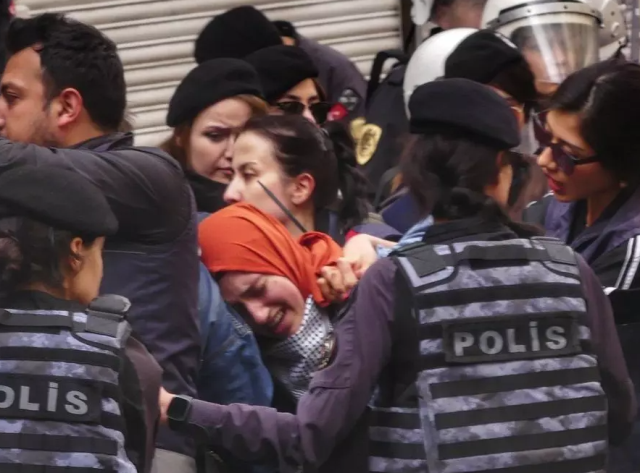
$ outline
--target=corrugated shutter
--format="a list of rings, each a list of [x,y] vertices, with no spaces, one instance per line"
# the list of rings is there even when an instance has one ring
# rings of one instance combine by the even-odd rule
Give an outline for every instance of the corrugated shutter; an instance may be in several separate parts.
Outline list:
[[[350,57],[367,76],[374,56],[380,50],[400,47],[399,0],[328,0],[282,1],[254,0],[250,2],[239,0],[114,0],[106,1],[84,0],[18,0],[29,8],[32,15],[47,11],[64,12],[80,20],[97,26],[118,44],[126,73],[129,107],[133,115],[136,132],[136,142],[141,145],[156,145],[168,134],[164,124],[167,104],[176,85],[194,65],[192,58],[193,44],[198,33],[213,16],[232,7],[249,3],[264,11],[269,18],[289,20],[295,24],[301,34],[330,45]]]

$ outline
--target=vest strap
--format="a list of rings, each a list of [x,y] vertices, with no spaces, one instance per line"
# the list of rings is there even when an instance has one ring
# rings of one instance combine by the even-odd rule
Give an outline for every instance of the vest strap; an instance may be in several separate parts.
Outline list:
[[[499,469],[500,473],[587,473],[604,470],[606,463],[606,455],[602,454],[576,459],[547,463],[516,466]],[[494,473],[497,471],[493,468],[488,470],[474,471],[474,473]]]
[[[16,346],[12,347],[0,347],[0,360],[40,361],[70,363],[97,366],[109,368],[115,371],[119,371],[121,364],[120,358],[111,354],[100,353],[84,350],[80,350],[61,348],[47,348]]]
[[[127,314],[131,306],[130,301],[125,297],[114,295],[106,295],[98,298],[91,302],[87,311],[87,321],[83,331],[87,332],[114,337],[118,335],[120,328],[120,323],[125,320]]]
[[[118,473],[115,469],[111,468],[103,469],[98,469],[86,467],[55,466],[41,465],[29,465],[14,463],[0,463],[0,470],[3,473]]]
[[[527,263],[537,261],[550,261],[563,264],[576,264],[576,260],[572,251],[565,246],[549,241],[539,241],[543,248],[528,248],[518,245],[482,246],[470,245],[465,247],[461,252],[441,255],[437,253],[433,247],[419,247],[405,253],[419,277],[424,277],[450,267],[456,266],[462,261],[503,261]]]
[[[98,438],[58,435],[0,433],[0,449],[15,449],[57,452],[80,453],[87,453],[114,456],[118,455],[118,443],[114,440],[102,439]]]
[[[77,329],[83,325],[75,322],[71,313],[63,315],[54,315],[30,313],[14,313],[4,310],[0,311],[0,325],[14,327],[18,326],[23,327],[36,328],[40,327],[44,328],[51,327],[65,328],[71,330]]]

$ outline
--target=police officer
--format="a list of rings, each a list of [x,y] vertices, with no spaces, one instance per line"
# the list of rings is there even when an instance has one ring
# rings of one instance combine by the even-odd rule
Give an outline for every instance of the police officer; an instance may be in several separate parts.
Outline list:
[[[24,165],[0,175],[0,290],[0,445],[0,471],[7,473],[34,471],[49,473],[61,471],[107,471],[117,473],[148,472],[153,458],[157,417],[157,397],[161,381],[161,369],[144,347],[130,336],[131,329],[126,319],[130,301],[119,296],[97,297],[102,277],[102,250],[106,236],[114,235],[119,225],[102,193],[79,174],[57,167]]]
[[[354,133],[358,139],[357,158],[371,184],[370,192],[372,199],[382,176],[389,168],[398,164],[404,140],[408,131],[408,122],[403,101],[403,86],[407,60],[406,58],[398,63],[388,74],[380,85],[374,89],[370,86],[367,95],[366,113],[364,123],[358,127],[354,127]],[[435,27],[430,30],[428,38],[442,31],[457,28],[479,28],[485,0],[435,0],[430,7],[430,21]],[[372,82],[376,79],[372,70]],[[385,57],[382,52],[380,58]]]
[[[519,131],[514,113],[503,98],[485,86],[463,79],[449,79],[425,84],[416,90],[410,104],[412,133],[417,134],[417,143],[403,164],[403,175],[423,214],[433,214],[436,222],[420,242],[370,266],[334,327],[337,342],[333,362],[313,375],[308,392],[300,398],[295,416],[260,407],[215,405],[161,392],[162,415],[174,429],[205,433],[210,443],[225,446],[235,454],[276,461],[282,473],[295,472],[308,465],[314,471],[363,471],[357,470],[322,469],[325,461],[341,455],[344,462],[367,451],[340,448],[352,441],[357,423],[363,418],[375,387],[368,472],[455,472],[525,471],[590,472],[603,470],[608,442],[620,442],[627,434],[636,410],[635,401],[607,299],[593,273],[569,248],[556,240],[533,238],[531,231],[512,224],[500,209],[507,203],[512,171],[502,150],[518,145]]]

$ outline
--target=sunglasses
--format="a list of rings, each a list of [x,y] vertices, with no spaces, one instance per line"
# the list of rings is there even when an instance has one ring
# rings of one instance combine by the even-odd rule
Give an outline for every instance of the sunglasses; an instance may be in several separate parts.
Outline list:
[[[552,158],[560,170],[568,176],[572,175],[576,166],[599,162],[600,160],[597,156],[593,156],[585,158],[578,158],[573,155],[564,148],[562,143],[557,143],[553,142],[553,136],[548,131],[546,124],[546,118],[547,112],[541,112],[533,115],[534,120],[534,124],[539,131],[536,135],[536,138],[540,144],[539,154],[544,149],[550,149]]]
[[[328,114],[332,107],[332,104],[325,102],[318,102],[308,106],[308,108],[318,125],[324,123],[327,119]],[[286,101],[277,103],[274,105],[284,113],[290,115],[302,115],[307,107],[303,103],[296,101]]]

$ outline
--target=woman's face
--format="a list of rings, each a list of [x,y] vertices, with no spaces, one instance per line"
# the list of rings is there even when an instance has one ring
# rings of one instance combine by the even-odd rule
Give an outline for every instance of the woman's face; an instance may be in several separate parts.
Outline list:
[[[597,162],[575,165],[570,176],[561,169],[553,158],[554,151],[548,147],[538,156],[538,163],[547,177],[549,187],[559,201],[568,202],[579,200],[619,187],[618,183],[612,174]],[[549,111],[546,117],[546,127],[552,138],[552,142],[556,145],[559,151],[567,153],[579,160],[593,157],[595,153],[591,147],[587,144],[581,135],[580,128],[581,123],[579,114],[556,111]]]
[[[248,121],[252,114],[251,107],[242,100],[235,98],[229,98],[215,104],[202,111],[194,120],[189,138],[189,153],[188,160],[193,171],[210,179],[225,184],[229,183],[233,175],[231,164],[232,152],[238,129],[242,127]]]
[[[242,304],[246,310],[245,316],[249,324],[256,333],[265,336],[282,339],[292,336],[299,330],[303,319],[305,307],[305,301],[294,283],[282,276],[236,272],[228,272],[220,280],[220,288],[224,299],[231,304]]]
[[[231,181],[224,195],[225,202],[229,203],[246,202],[283,222],[287,221],[287,217],[277,204],[269,197],[258,181],[268,188],[285,207],[292,211],[295,206],[291,197],[294,185],[291,178],[285,175],[275,156],[274,150],[270,141],[258,134],[251,132],[245,132],[240,135],[235,144],[232,164],[234,173]]]
[[[66,295],[68,299],[77,301],[83,304],[87,305],[99,295],[99,290],[103,275],[103,263],[102,254],[105,238],[100,236],[90,245],[85,246],[80,238],[75,238],[71,243],[71,252],[78,258],[70,258],[69,263],[70,270],[65,279],[65,285]]]
[[[304,109],[302,115],[307,119],[313,123],[317,123],[309,107],[321,101],[315,82],[311,79],[305,79],[287,92],[281,98],[276,101],[277,104],[281,104],[289,102],[297,102],[303,105]],[[277,105],[270,108],[270,112],[273,114],[281,114],[284,112]]]

